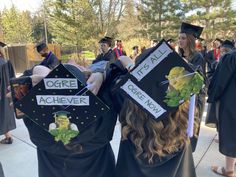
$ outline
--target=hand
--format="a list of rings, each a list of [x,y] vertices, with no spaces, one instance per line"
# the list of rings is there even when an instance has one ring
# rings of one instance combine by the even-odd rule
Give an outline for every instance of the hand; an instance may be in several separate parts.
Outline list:
[[[43,78],[46,78],[44,76],[40,75],[33,75],[31,76],[32,82],[33,87],[34,86],[38,84]]]
[[[103,80],[103,73],[98,72],[96,73],[92,73],[87,81],[88,86],[89,85],[88,89],[95,95],[97,95],[98,92],[102,84]]]
[[[16,111],[17,117],[21,117],[25,115],[25,114],[18,109],[16,109]],[[9,91],[6,95],[7,98],[12,99],[12,95],[11,91]],[[10,104],[11,108],[13,106],[13,102],[11,100]],[[10,87],[9,85],[8,90],[10,90]]]
[[[40,65],[36,66],[35,66],[33,70],[33,75],[31,77],[32,81],[32,85],[34,86],[38,83],[50,73],[51,71],[50,69],[44,66]]]
[[[124,56],[120,56],[119,60],[120,60],[124,68],[126,68],[128,65],[133,64],[134,66],[134,62],[130,57]]]

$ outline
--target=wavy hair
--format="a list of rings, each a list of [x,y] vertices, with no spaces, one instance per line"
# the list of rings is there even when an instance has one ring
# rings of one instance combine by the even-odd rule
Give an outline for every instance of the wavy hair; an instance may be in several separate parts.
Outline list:
[[[188,61],[193,57],[195,52],[196,52],[195,43],[196,38],[192,35],[190,34],[184,33],[186,34],[187,42],[187,49],[189,52],[189,56],[185,57],[187,56],[184,56],[184,51],[183,49],[179,47],[178,49],[178,53],[183,57],[187,59]]]
[[[143,157],[148,160],[149,164],[154,163],[154,157],[157,156],[161,159],[161,157],[164,157],[169,154],[175,153],[184,148],[187,143],[189,143],[189,139],[186,133],[188,121],[188,102],[183,103],[175,112],[169,114],[167,118],[163,121],[156,121],[152,118],[135,104],[129,100],[127,100],[122,108],[120,117],[122,126],[122,140],[129,139],[135,145],[137,158]],[[194,134],[198,133],[197,132],[197,123],[194,123],[195,131],[194,129]]]

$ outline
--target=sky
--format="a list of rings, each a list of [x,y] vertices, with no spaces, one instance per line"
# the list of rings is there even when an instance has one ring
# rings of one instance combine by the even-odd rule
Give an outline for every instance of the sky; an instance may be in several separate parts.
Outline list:
[[[11,8],[12,3],[20,10],[28,10],[32,12],[33,12],[37,11],[42,4],[42,1],[44,0],[0,0],[0,10],[1,10],[5,7],[9,8],[10,6]],[[236,0],[232,0],[233,3],[232,4],[233,9],[236,9]]]
[[[8,8],[11,7],[12,3],[13,4],[20,10],[28,10],[32,12],[34,12],[38,10],[41,5],[43,0],[0,0],[0,9],[1,11],[4,7]]]

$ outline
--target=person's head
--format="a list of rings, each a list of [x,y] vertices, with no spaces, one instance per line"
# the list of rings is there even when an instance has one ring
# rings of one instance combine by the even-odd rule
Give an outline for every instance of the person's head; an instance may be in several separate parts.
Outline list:
[[[6,45],[6,44],[0,41],[0,58],[4,58],[4,50],[3,49]]]
[[[54,114],[55,122],[59,129],[68,129],[70,123],[69,119],[68,114],[70,114],[69,112],[65,111],[58,111],[54,113],[52,114]]]
[[[122,48],[122,41],[118,39],[118,41],[117,39],[115,43],[116,47],[121,48]]]
[[[221,39],[217,38],[213,41],[213,48],[219,49],[220,48],[223,41]]]
[[[132,47],[133,51],[133,54],[137,55],[139,52],[139,47],[137,45]]]
[[[192,57],[195,51],[195,40],[199,38],[202,32],[203,28],[199,26],[197,26],[190,24],[182,22],[181,29],[179,35],[179,42],[178,40],[179,47],[179,51],[182,56],[188,58]],[[188,56],[184,56],[184,52],[186,54],[187,52]]]
[[[234,43],[233,42],[229,40],[224,40],[226,41],[223,41],[220,47],[220,52],[222,57],[225,53],[227,53],[233,50],[234,46]]]
[[[170,39],[167,40],[167,42],[174,50],[175,48],[175,41],[174,40],[170,38]]]
[[[106,37],[102,38],[99,42],[101,51],[103,52],[101,53],[107,53],[110,47],[111,47],[112,40],[113,39],[109,37]]]
[[[188,112],[189,102],[186,102],[179,106],[177,110],[171,113],[163,120],[159,121],[155,120],[148,114],[141,109],[134,103],[130,100],[127,100],[123,106],[120,117],[122,126],[122,140],[129,138],[135,146],[136,150],[136,157],[141,158],[147,159],[150,164],[154,162],[156,156],[160,157],[164,157],[169,154],[176,152],[183,148],[189,140],[188,139],[186,132],[188,124]],[[197,132],[197,123],[195,123],[194,128],[194,136]],[[197,110],[195,113],[198,114]]]
[[[152,41],[151,39],[151,47],[153,47],[157,45],[158,44],[158,40],[157,39],[153,39]]]
[[[40,44],[39,42],[36,46],[36,49],[39,54],[43,57],[46,57],[48,55],[49,51],[47,46],[46,43],[42,42]]]

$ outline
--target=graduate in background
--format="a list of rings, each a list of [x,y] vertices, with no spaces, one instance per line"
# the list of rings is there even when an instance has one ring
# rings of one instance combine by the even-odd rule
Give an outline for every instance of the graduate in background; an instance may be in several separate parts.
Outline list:
[[[36,45],[37,52],[43,57],[44,57],[43,61],[38,65],[42,65],[48,67],[50,69],[54,69],[58,64],[59,66],[60,62],[53,52],[49,50],[48,45],[47,47],[46,43],[42,42]]]
[[[236,115],[235,104],[236,96],[235,92],[236,88],[236,52],[234,49],[233,51],[226,53],[221,59],[216,70],[208,89],[208,102],[217,105],[216,110],[218,122],[219,144],[219,150],[225,157],[225,163],[224,167],[212,166],[212,171],[223,176],[232,177],[236,176],[234,170],[236,162],[236,142],[235,144],[236,136],[235,132],[236,122]]]
[[[122,41],[118,39],[117,41],[116,39],[115,46],[113,49],[114,55],[115,55],[115,59],[119,59],[120,56],[126,55],[126,53],[123,49]]]
[[[213,49],[207,52],[205,59],[206,59],[207,65],[207,73],[206,75],[209,81],[210,81],[215,71],[217,65],[221,56],[221,53],[220,48],[223,41],[224,40],[222,40],[218,38],[216,38],[212,43]]]
[[[201,34],[203,30],[203,28],[201,27],[186,23],[183,22],[181,26],[181,27],[179,35],[179,42],[178,40],[179,46],[179,53],[190,65],[195,70],[197,70],[203,73],[204,63],[204,59],[200,52],[197,52],[195,46],[195,40],[200,37]],[[205,106],[205,93],[203,92],[198,95],[197,102],[196,100],[197,104],[196,104],[199,110],[199,115],[197,120],[198,124],[198,131],[197,135],[199,135],[200,128],[200,124],[202,119],[203,113]],[[194,152],[197,145],[197,137],[192,137],[191,140],[192,148],[193,152]]]
[[[93,63],[93,64],[101,61],[105,61],[109,63],[111,63],[115,61],[115,57],[113,51],[111,47],[112,43],[112,38],[105,36],[107,37],[102,38],[99,42],[100,46],[100,50],[101,52],[92,63]]]
[[[7,92],[7,88],[10,84],[10,78],[11,78],[15,77],[15,73],[12,65],[10,61],[5,59],[3,53],[3,48],[5,45],[3,42],[1,47],[0,45],[0,135],[4,135],[5,137],[4,139],[0,141],[1,144],[12,144],[13,141],[12,136],[10,133],[10,131],[16,128],[16,126],[13,108],[10,105],[10,99],[6,97]]]

